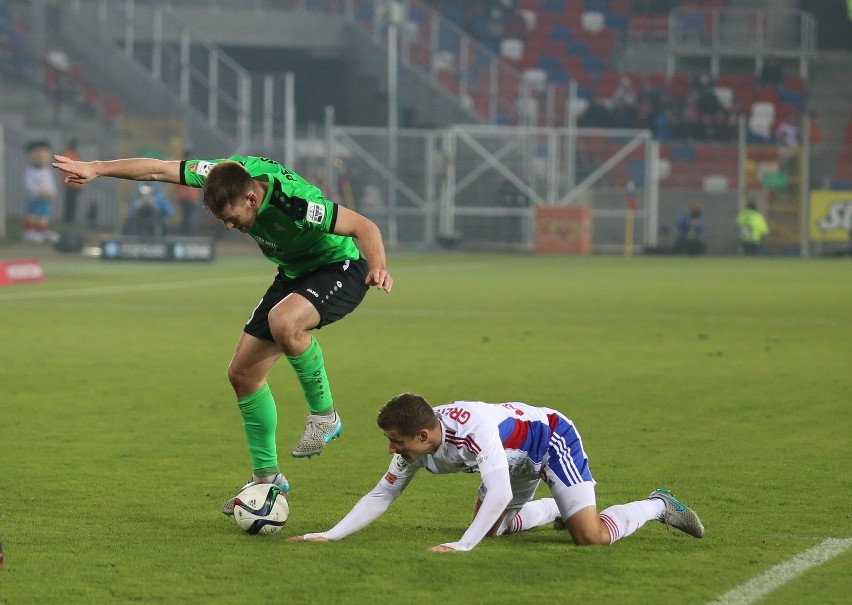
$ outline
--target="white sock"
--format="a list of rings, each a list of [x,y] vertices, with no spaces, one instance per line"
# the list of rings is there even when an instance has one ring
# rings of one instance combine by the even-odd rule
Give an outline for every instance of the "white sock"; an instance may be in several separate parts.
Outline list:
[[[655,520],[661,520],[665,511],[665,503],[659,499],[646,499],[625,504],[612,506],[599,513],[600,518],[608,526],[612,543],[635,532],[648,521]]]
[[[545,498],[525,503],[514,515],[506,515],[497,531],[496,535],[503,535],[531,529],[544,525],[551,524],[559,515],[559,511],[553,498]]]
[[[257,475],[253,475],[253,481],[261,483],[270,484],[275,483],[277,478],[282,475],[280,472],[264,477],[258,477]]]

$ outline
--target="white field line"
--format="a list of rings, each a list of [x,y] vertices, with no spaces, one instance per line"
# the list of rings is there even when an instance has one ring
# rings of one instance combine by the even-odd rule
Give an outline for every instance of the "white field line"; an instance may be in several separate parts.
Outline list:
[[[7,301],[54,299],[104,295],[105,294],[121,294],[133,292],[148,292],[245,283],[271,282],[275,275],[274,270],[263,275],[212,279],[171,281],[110,286],[102,286],[85,288],[52,290],[41,288],[34,291],[0,293],[0,302]],[[451,265],[440,264],[434,265],[426,265],[405,271],[425,271],[444,270],[449,271],[473,269],[487,265],[481,263],[462,263]]]
[[[711,605],[748,605],[756,602],[772,591],[796,578],[812,567],[818,566],[843,553],[852,546],[852,538],[828,538],[818,545],[797,555],[790,560],[773,567],[763,574],[741,585],[734,588],[715,600],[711,601]]]
[[[135,292],[148,292],[233,284],[261,282],[265,277],[259,276],[251,277],[223,278],[200,280],[187,280],[172,282],[157,282],[153,283],[90,287],[86,288],[32,291],[16,293],[0,294],[0,301],[56,299],[91,296],[98,296],[108,294],[119,294]],[[271,276],[266,276],[267,281],[271,281]]]
[[[598,320],[614,322],[659,321],[697,321],[694,315],[647,314],[641,315],[627,313],[590,315],[567,312],[516,311],[506,312],[469,308],[463,309],[406,308],[362,309],[358,314],[405,317],[470,318],[495,317],[500,318],[510,315],[516,318],[538,318],[586,320],[592,317]],[[81,297],[140,292],[152,292],[236,284],[252,284],[268,285],[274,275],[261,275],[210,279],[171,281],[55,290],[43,289],[0,294],[0,303],[14,301],[70,299]],[[739,323],[743,324],[762,323],[789,325],[839,325],[845,322],[835,318],[809,317],[708,316],[702,316],[700,320],[712,323]],[[462,265],[430,265],[407,270],[420,271],[448,271],[474,268],[482,264]]]

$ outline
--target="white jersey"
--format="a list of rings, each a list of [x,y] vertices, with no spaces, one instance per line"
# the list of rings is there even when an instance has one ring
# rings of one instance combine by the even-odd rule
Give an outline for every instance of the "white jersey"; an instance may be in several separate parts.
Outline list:
[[[550,417],[558,412],[545,408],[540,408],[517,402],[499,404],[465,401],[457,401],[434,408],[442,427],[442,443],[435,453],[421,456],[409,464],[396,453],[383,480],[393,491],[402,491],[420,467],[437,474],[461,472],[477,472],[485,474],[494,469],[507,468],[513,479],[533,480],[538,477],[544,453],[550,438]],[[528,438],[531,434],[539,438],[519,439],[521,431]]]
[[[535,407],[520,403],[489,404],[482,402],[457,401],[434,408],[442,433],[442,442],[433,454],[423,454],[410,463],[397,454],[393,456],[387,472],[372,491],[365,495],[336,526],[325,532],[306,536],[338,540],[364,527],[380,516],[402,492],[419,469],[423,468],[432,473],[479,472],[482,482],[480,492],[481,506],[473,522],[459,541],[446,545],[458,550],[470,550],[481,540],[509,506],[532,499],[541,472],[546,471],[549,481],[556,480],[565,485],[572,485],[586,481],[593,482],[580,438],[571,421],[555,410]]]

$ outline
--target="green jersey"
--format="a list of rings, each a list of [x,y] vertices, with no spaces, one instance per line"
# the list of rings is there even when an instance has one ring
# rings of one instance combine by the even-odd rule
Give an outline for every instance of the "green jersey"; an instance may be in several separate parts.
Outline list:
[[[181,184],[200,188],[214,165],[226,161],[235,161],[243,165],[253,178],[267,182],[269,186],[260,206],[255,222],[248,233],[256,241],[265,257],[278,265],[287,277],[298,278],[324,265],[349,259],[358,261],[360,253],[351,237],[333,234],[339,205],[324,198],[320,189],[277,162],[262,157],[232,156],[224,159],[181,161]]]
[[[769,227],[764,217],[758,211],[747,208],[739,212],[736,218],[736,223],[740,230],[740,241],[747,243],[760,243],[763,238],[769,233]]]

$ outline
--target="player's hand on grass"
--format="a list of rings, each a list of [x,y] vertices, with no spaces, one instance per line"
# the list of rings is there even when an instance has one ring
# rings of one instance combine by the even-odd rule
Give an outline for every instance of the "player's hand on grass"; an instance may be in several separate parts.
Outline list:
[[[390,274],[384,269],[374,269],[369,271],[365,281],[366,284],[370,286],[376,286],[380,289],[390,293],[393,285],[393,280]]]
[[[330,540],[325,537],[318,534],[306,534],[304,535],[294,536],[287,539],[287,541],[292,542],[304,542],[308,541],[313,542],[327,542]]]
[[[442,544],[440,545],[434,546],[428,549],[429,552],[460,552],[455,549],[446,545]]]

